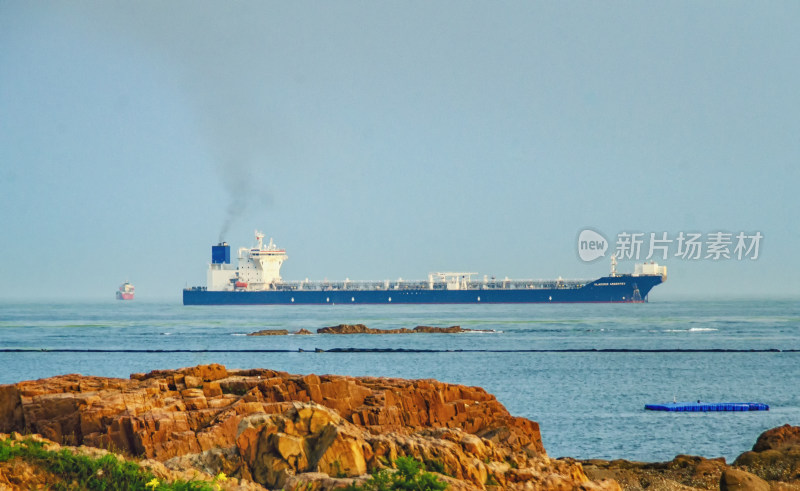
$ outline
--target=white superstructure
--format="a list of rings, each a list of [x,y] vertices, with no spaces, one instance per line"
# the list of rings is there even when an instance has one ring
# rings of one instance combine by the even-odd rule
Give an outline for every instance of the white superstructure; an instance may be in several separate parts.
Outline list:
[[[275,285],[281,282],[280,269],[282,264],[288,257],[285,250],[278,248],[271,239],[266,246],[263,242],[264,234],[256,230],[255,235],[257,246],[252,248],[239,248],[238,253],[238,267],[234,268],[230,263],[228,243],[223,243],[215,247],[212,256],[212,262],[207,273],[207,289],[211,291],[230,291],[238,289],[245,289],[253,291],[274,289]]]
[[[666,280],[667,272],[667,266],[660,266],[654,262],[646,262],[644,263],[636,263],[634,271],[633,276],[637,276],[654,275],[661,276]]]
[[[430,273],[428,277],[429,289],[434,289],[436,283],[444,283],[447,290],[464,290],[468,289],[471,282],[471,276],[479,274],[472,272],[438,272],[434,273]]]

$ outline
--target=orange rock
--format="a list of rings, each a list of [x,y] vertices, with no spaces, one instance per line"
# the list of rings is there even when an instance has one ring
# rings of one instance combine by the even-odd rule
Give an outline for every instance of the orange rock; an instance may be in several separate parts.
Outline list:
[[[781,449],[792,446],[796,446],[800,447],[800,426],[792,426],[786,423],[786,425],[768,430],[762,433],[757,440],[752,451],[759,452],[772,449]]]
[[[720,491],[770,491],[770,484],[757,476],[748,472],[742,470],[729,468],[723,471],[720,481]]]
[[[438,464],[464,484],[452,486],[482,488],[489,477],[512,487],[524,482],[524,475],[543,483],[546,475],[554,473],[553,484],[585,482],[582,471],[557,465],[546,458],[537,423],[510,415],[505,407],[483,389],[443,383],[433,380],[407,380],[391,378],[297,375],[265,369],[233,370],[214,364],[171,370],[158,370],[121,379],[68,375],[0,387],[0,430],[42,434],[59,443],[84,444],[163,461],[180,458],[237,471],[239,475],[278,488],[299,474],[321,472],[351,478],[389,466],[396,457],[406,455]],[[513,470],[506,462],[516,462]]]

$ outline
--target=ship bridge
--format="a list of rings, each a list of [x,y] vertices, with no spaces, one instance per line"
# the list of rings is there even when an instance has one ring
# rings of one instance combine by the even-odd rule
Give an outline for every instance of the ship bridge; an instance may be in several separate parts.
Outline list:
[[[255,235],[257,246],[253,248],[239,248],[238,283],[248,287],[252,290],[259,290],[268,288],[272,285],[281,282],[280,269],[283,263],[288,257],[285,250],[277,247],[271,238],[268,245],[263,244],[264,234],[256,230]]]
[[[212,262],[209,268],[207,280],[208,289],[213,291],[248,290],[264,290],[269,289],[282,282],[280,271],[282,264],[288,257],[285,250],[277,247],[271,239],[266,246],[263,241],[265,235],[258,231],[254,231],[257,244],[254,248],[238,248],[238,267],[234,268],[230,263],[230,246],[224,242],[212,247]]]

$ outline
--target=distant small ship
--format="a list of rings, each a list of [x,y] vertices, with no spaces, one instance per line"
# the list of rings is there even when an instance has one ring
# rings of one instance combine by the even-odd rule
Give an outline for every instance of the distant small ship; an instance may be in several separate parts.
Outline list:
[[[548,280],[524,280],[502,279],[486,276],[481,279],[472,279],[478,273],[464,272],[440,272],[428,274],[428,280],[366,281],[314,282],[307,279],[299,282],[285,282],[280,275],[281,264],[288,258],[285,250],[279,248],[270,240],[268,245],[263,243],[264,234],[256,231],[257,247],[238,249],[238,267],[232,266],[230,246],[224,242],[212,246],[211,263],[207,272],[207,287],[196,286],[183,290],[183,305],[277,304],[283,305],[380,304],[453,304],[610,302],[633,303],[645,302],[651,289],[666,280],[668,269],[653,262],[636,265],[633,274],[622,274],[616,272],[616,258],[612,256],[612,268],[609,275],[593,280],[565,280],[561,278]]]
[[[130,283],[126,281],[126,282],[121,285],[116,292],[116,300],[133,300],[135,292],[135,287]]]

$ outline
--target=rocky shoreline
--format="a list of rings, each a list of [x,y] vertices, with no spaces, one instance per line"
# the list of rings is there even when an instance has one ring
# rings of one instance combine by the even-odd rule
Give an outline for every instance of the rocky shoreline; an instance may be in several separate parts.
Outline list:
[[[147,459],[171,472],[184,473],[193,471],[231,476],[224,489],[333,489],[366,480],[370,474],[390,467],[399,456],[415,457],[452,489],[548,489],[559,490],[676,489],[729,489],[800,490],[800,427],[785,426],[763,433],[754,447],[728,466],[723,459],[680,456],[667,463],[561,459],[550,459],[542,445],[538,423],[511,415],[493,396],[482,389],[434,381],[363,377],[296,375],[264,369],[230,370],[221,365],[203,365],[175,370],[158,370],[124,379],[67,375],[0,386],[0,433],[37,434],[59,445],[111,450],[128,458]],[[0,489],[27,489],[9,468],[0,467]]]

